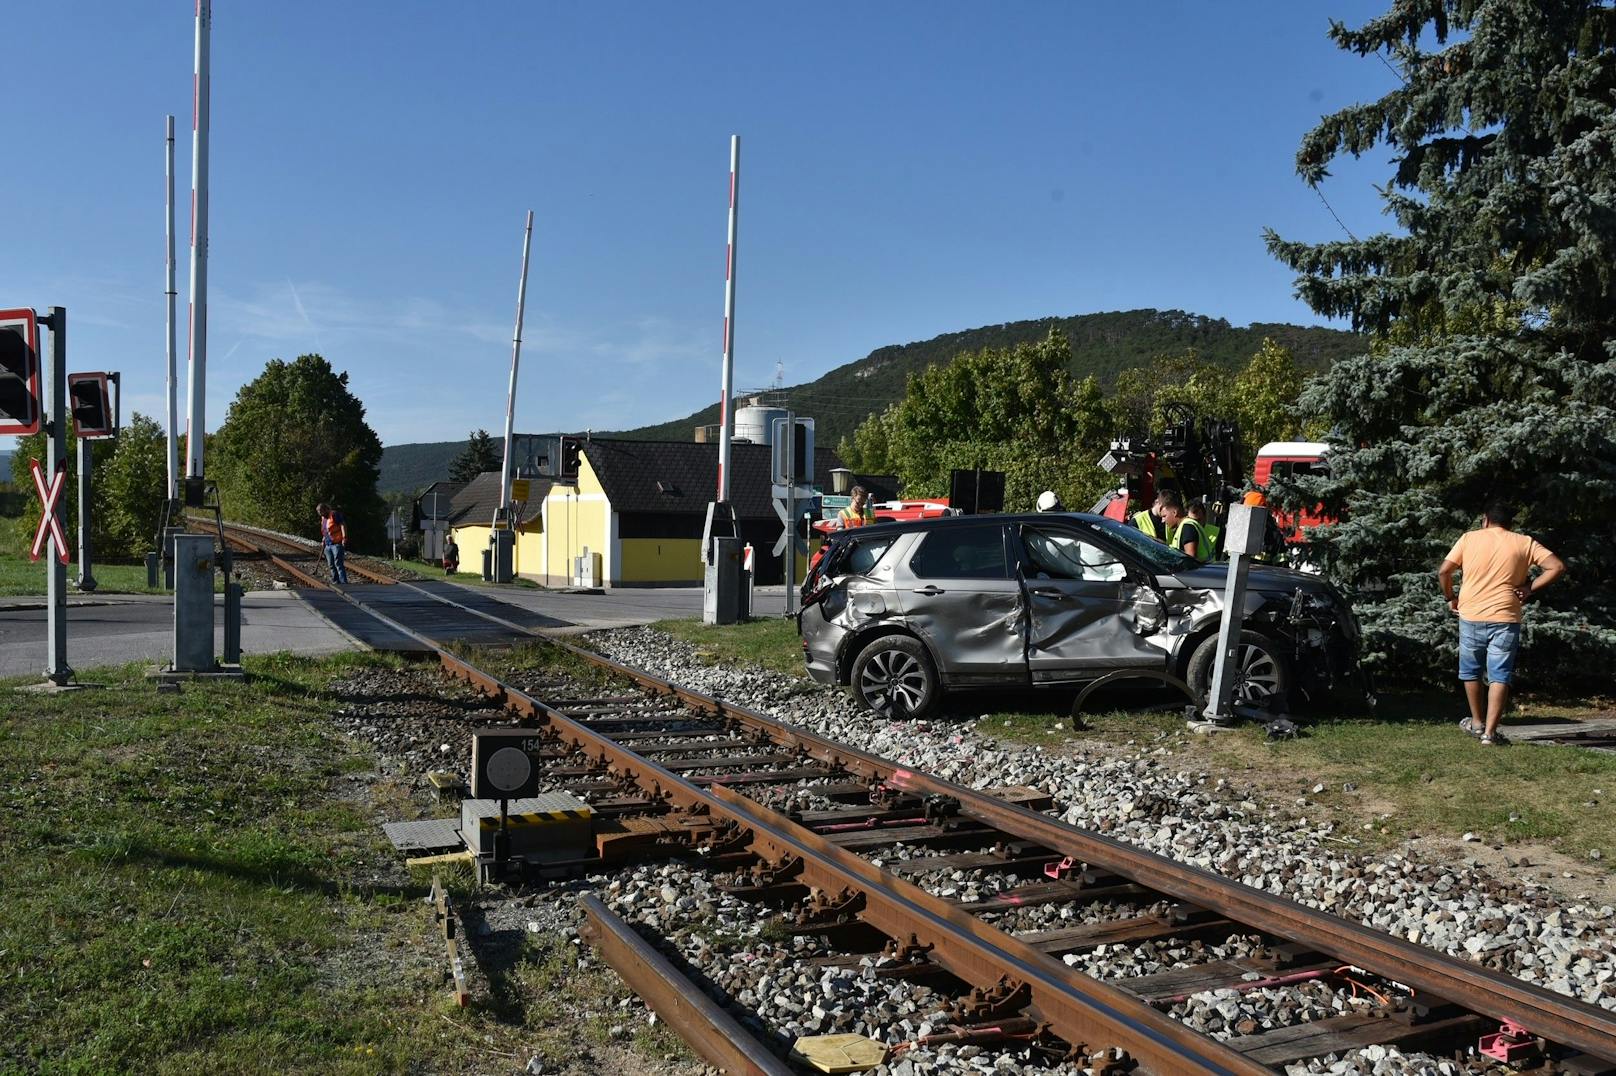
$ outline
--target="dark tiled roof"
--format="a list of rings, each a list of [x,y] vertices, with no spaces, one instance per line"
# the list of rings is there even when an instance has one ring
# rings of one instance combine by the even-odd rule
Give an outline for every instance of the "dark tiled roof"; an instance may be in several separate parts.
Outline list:
[[[585,454],[616,512],[703,513],[716,492],[718,443],[633,441],[595,438],[583,444]],[[770,446],[738,442],[732,446],[731,498],[739,517],[777,519],[771,499]],[[829,489],[831,469],[841,465],[833,450],[816,447],[813,484]]]
[[[453,525],[487,526],[491,523],[500,500],[501,471],[489,471],[481,473],[465,485],[452,499],[449,518]],[[547,479],[531,479],[530,500],[524,505],[519,525],[539,515],[541,504],[553,483]]]

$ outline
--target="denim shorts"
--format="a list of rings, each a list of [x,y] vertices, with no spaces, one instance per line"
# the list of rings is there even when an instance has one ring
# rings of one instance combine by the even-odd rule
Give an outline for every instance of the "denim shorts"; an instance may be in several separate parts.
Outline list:
[[[1461,619],[1459,625],[1459,680],[1464,681],[1480,681],[1483,668],[1490,683],[1507,684],[1511,682],[1521,635],[1521,625],[1517,622],[1480,622]]]

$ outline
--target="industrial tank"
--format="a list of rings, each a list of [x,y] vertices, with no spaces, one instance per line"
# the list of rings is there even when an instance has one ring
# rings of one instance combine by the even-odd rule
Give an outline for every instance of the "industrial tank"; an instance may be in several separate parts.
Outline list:
[[[786,409],[772,406],[748,405],[736,409],[734,435],[736,439],[759,444],[772,444],[774,419],[785,419],[788,413]]]

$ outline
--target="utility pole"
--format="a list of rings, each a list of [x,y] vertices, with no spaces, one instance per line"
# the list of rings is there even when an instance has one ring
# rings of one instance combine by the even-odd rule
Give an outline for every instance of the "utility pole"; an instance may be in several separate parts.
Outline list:
[[[196,0],[192,178],[192,216],[190,274],[188,401],[186,478],[196,480],[195,500],[200,507],[200,481],[204,475],[205,408],[207,323],[208,193],[208,140],[210,113],[210,62],[211,0]]]
[[[785,443],[782,447],[784,452],[785,504],[786,531],[784,557],[784,614],[789,618],[794,610],[794,599],[796,503],[795,497],[796,477],[796,460],[795,413],[788,410],[783,430]]]

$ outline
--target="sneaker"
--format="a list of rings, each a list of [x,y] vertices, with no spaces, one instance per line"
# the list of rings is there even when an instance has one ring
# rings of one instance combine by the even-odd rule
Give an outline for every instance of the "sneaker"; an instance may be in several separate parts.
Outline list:
[[[1466,717],[1459,722],[1460,730],[1474,736],[1483,737],[1483,730],[1475,724],[1472,718]]]

